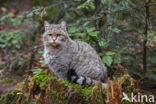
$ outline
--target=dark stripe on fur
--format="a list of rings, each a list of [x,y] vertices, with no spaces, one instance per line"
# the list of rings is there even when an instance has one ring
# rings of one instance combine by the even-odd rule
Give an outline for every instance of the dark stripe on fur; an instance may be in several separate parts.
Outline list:
[[[76,78],[71,82],[77,84],[77,81],[79,78],[77,75]]]
[[[91,79],[91,84],[89,85],[93,84],[93,80],[91,78],[90,81]]]
[[[84,79],[82,83],[82,85],[85,85],[86,83],[86,77],[84,77]]]
[[[69,81],[74,83],[76,79],[77,80],[78,79],[78,75],[76,73],[73,69],[70,69],[67,74],[67,80],[69,80]],[[76,77],[72,82],[72,77],[76,76],[74,77]]]
[[[71,69],[70,69],[67,74],[67,80],[71,82],[72,83],[79,84],[81,84],[76,81],[81,77],[76,74],[75,70]],[[82,81],[82,85],[89,85],[93,84],[93,81],[90,77],[91,83],[87,83],[87,78],[86,77],[82,77],[84,78]]]

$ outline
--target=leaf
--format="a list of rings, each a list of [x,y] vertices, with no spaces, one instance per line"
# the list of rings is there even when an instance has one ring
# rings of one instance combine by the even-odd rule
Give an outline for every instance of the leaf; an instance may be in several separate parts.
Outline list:
[[[39,69],[41,68],[37,69],[33,69],[31,70],[33,73],[34,74],[40,73],[43,69]]]
[[[80,39],[73,39],[76,41],[83,41]]]
[[[12,48],[11,53],[17,53],[17,50],[13,49]]]
[[[92,28],[87,28],[87,32],[89,32],[87,33],[95,31],[97,29],[94,27],[90,27]]]
[[[107,54],[105,55],[114,55],[116,53],[114,52],[109,51],[105,53]]]
[[[101,52],[97,54],[100,56],[103,56],[105,54]]]
[[[108,2],[112,2],[112,0],[101,0],[101,4],[102,2],[103,4]]]
[[[99,32],[100,31],[96,31],[94,32],[90,32],[89,35],[92,36],[97,36]]]
[[[85,42],[90,40],[90,37],[85,37],[84,40]]]
[[[106,3],[106,0],[101,0],[102,3]]]
[[[6,47],[6,45],[4,44],[0,44],[1,49],[2,48]]]
[[[120,29],[116,28],[115,29],[114,27],[113,32],[120,33],[122,31]]]
[[[12,40],[12,44],[14,45],[18,44],[18,40]]]
[[[87,1],[77,7],[77,9],[95,9],[95,6],[92,0],[87,0]]]
[[[21,46],[18,44],[14,45],[17,46],[15,47],[19,49]]]
[[[43,65],[41,66],[45,66],[46,64],[47,63],[43,60],[42,60],[39,62]]]
[[[74,35],[71,33],[68,34],[69,38],[70,37]]]
[[[113,62],[112,57],[108,56],[103,56],[102,58],[103,62],[109,66],[111,66],[112,62]]]
[[[99,46],[104,47],[105,45],[106,44],[102,41],[100,41],[98,42]]]
[[[79,36],[86,35],[86,33],[75,33],[74,36]]]
[[[43,54],[44,53],[43,50],[39,50],[38,52],[39,54]]]
[[[31,13],[27,14],[27,17],[30,17],[28,18],[33,17],[34,13],[33,12],[29,12]]]
[[[119,63],[117,64],[121,63],[121,57],[122,56],[118,55],[114,58],[114,63]]]
[[[75,33],[78,29],[75,27],[71,27],[69,30],[70,33]]]

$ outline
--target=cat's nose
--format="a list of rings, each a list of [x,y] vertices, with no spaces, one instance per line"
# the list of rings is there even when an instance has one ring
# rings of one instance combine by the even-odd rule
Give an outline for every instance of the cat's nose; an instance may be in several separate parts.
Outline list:
[[[53,42],[54,41],[58,38],[54,36],[52,38]]]

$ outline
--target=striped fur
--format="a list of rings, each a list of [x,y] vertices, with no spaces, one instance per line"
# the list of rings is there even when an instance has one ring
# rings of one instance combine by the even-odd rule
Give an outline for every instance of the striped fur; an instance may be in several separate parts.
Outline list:
[[[81,85],[87,85],[96,84],[100,80],[105,88],[107,84],[107,69],[103,63],[101,59],[93,48],[88,44],[84,42],[78,41],[73,41],[68,35],[66,28],[65,22],[60,23],[62,24],[53,24],[45,23],[45,32],[43,35],[44,51],[44,55],[43,55],[45,60],[48,65],[50,70],[53,71],[56,76],[63,79],[68,80],[73,83],[77,83]]]

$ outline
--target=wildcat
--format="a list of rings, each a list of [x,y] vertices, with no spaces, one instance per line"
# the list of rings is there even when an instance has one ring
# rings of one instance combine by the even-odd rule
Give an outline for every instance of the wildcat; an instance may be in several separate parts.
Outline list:
[[[61,24],[50,24],[47,22],[44,23],[45,31],[43,35],[44,53],[43,55],[45,60],[48,65],[50,70],[54,72],[54,73],[58,78],[62,78],[65,80],[67,80],[73,83],[76,83],[82,85],[89,85],[94,84],[94,85],[99,81],[103,82],[102,83],[102,86],[105,87],[107,86],[107,69],[100,58],[97,54],[95,50],[88,44],[84,42],[78,41],[73,41],[68,35],[66,28],[66,23],[64,22],[59,23]]]

